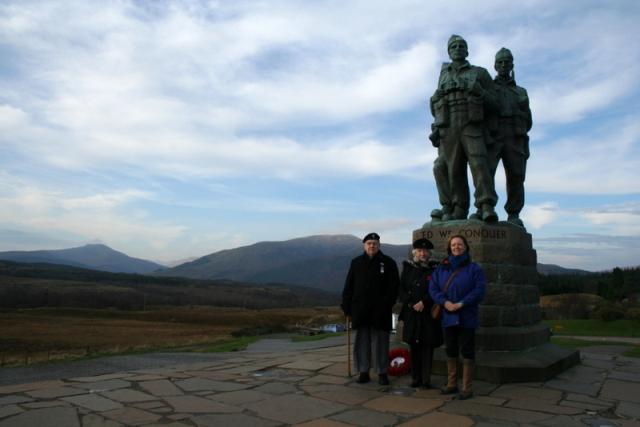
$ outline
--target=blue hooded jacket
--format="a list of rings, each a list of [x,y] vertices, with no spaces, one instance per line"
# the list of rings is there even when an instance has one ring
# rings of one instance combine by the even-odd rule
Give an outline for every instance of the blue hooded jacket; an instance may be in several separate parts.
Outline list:
[[[442,315],[442,327],[458,326],[475,329],[479,327],[479,305],[484,298],[486,281],[485,274],[479,265],[468,260],[462,264],[459,271],[450,284],[445,295],[443,289],[449,277],[456,270],[449,259],[445,259],[438,267],[433,274],[429,286],[429,294],[435,302],[443,306]],[[463,307],[455,312],[450,312],[444,309],[444,304],[447,300],[453,303],[463,302]]]

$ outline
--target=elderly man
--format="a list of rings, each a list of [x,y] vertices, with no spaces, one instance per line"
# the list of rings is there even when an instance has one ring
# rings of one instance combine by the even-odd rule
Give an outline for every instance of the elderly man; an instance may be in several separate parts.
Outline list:
[[[438,147],[438,157],[434,163],[434,174],[442,208],[431,212],[432,219],[442,221],[467,219],[469,208],[469,190],[467,180],[467,161],[470,167],[475,189],[474,198],[478,213],[473,217],[485,221],[494,221],[498,219],[494,209],[497,202],[497,196],[488,163],[486,142],[489,136],[487,117],[490,112],[497,110],[497,104],[491,78],[486,69],[471,65],[467,62],[468,50],[466,41],[458,35],[452,35],[448,42],[448,53],[452,62],[443,64],[439,78],[438,87],[430,100],[430,106],[434,119],[430,138],[434,146]]]
[[[369,233],[363,238],[364,253],[352,260],[345,283],[342,295],[342,309],[347,317],[351,317],[353,327],[356,331],[354,350],[354,358],[359,375],[357,382],[365,383],[370,381],[369,371],[371,366],[371,358],[372,346],[376,364],[379,385],[389,385],[389,380],[387,374],[389,347],[389,335],[392,325],[392,309],[397,297],[399,281],[398,269],[395,261],[380,251],[380,236],[375,233]]]
[[[499,160],[502,159],[503,166],[505,171],[507,200],[504,207],[508,215],[508,222],[520,226],[524,226],[519,216],[524,204],[525,198],[524,185],[526,169],[526,163],[529,156],[529,139],[527,132],[532,128],[532,118],[527,91],[516,84],[513,71],[514,66],[512,52],[508,49],[503,47],[495,55],[495,69],[498,74],[494,80],[499,105],[498,126],[495,142],[489,149],[489,159],[492,176],[495,174]]]

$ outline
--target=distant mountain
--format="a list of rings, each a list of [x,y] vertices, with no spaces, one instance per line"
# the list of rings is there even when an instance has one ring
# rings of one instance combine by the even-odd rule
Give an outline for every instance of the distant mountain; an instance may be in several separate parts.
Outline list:
[[[568,268],[566,268],[552,264],[544,264],[538,263],[537,268],[538,272],[543,275],[570,275],[568,274],[585,275],[593,273],[585,270]]]
[[[40,263],[59,264],[91,269],[110,272],[123,273],[136,273],[143,274],[152,272],[166,267],[146,260],[130,257],[123,253],[114,250],[103,244],[90,244],[80,247],[67,249],[55,250],[20,251],[0,252],[0,260],[4,260],[27,263]]]
[[[269,283],[273,282],[308,286],[333,292],[341,292],[351,259],[363,251],[361,239],[352,235],[319,235],[283,241],[263,242],[228,250],[219,251],[173,268],[154,273],[163,276],[176,276],[200,279],[227,279],[258,283]],[[399,263],[408,256],[409,245],[392,245],[383,243],[381,250]]]

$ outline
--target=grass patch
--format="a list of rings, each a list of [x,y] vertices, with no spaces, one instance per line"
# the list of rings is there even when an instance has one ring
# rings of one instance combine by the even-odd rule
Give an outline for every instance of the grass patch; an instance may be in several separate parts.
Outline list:
[[[623,355],[627,357],[629,357],[640,358],[640,346],[634,346],[624,352]]]
[[[300,342],[317,341],[326,339],[332,337],[345,335],[345,332],[336,332],[334,333],[325,333],[313,335],[296,335],[292,337],[291,341],[296,342]]]
[[[555,335],[595,336],[622,337],[640,337],[640,321],[634,320],[621,320],[605,321],[594,319],[573,319],[571,320],[548,320],[544,321],[552,330]]]
[[[608,345],[615,345],[630,346],[630,344],[622,342],[609,342],[585,340],[580,339],[568,338],[556,336],[551,336],[551,343],[564,347],[568,348],[577,349],[581,347],[599,346]]]

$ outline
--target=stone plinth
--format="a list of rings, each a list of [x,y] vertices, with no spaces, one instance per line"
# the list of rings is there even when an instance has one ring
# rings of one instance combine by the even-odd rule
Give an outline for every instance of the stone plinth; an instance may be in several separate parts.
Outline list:
[[[579,362],[579,352],[560,348],[549,343],[550,330],[541,321],[542,317],[539,305],[539,295],[536,251],[532,248],[532,237],[525,229],[506,222],[488,223],[466,220],[428,223],[413,232],[413,240],[424,237],[433,242],[435,259],[445,258],[448,239],[453,235],[463,235],[469,243],[472,260],[482,266],[487,278],[486,296],[480,309],[480,327],[476,335],[476,346],[478,350],[476,377],[493,382],[536,381],[550,378],[570,366]],[[435,354],[434,371],[446,371],[443,354]]]

